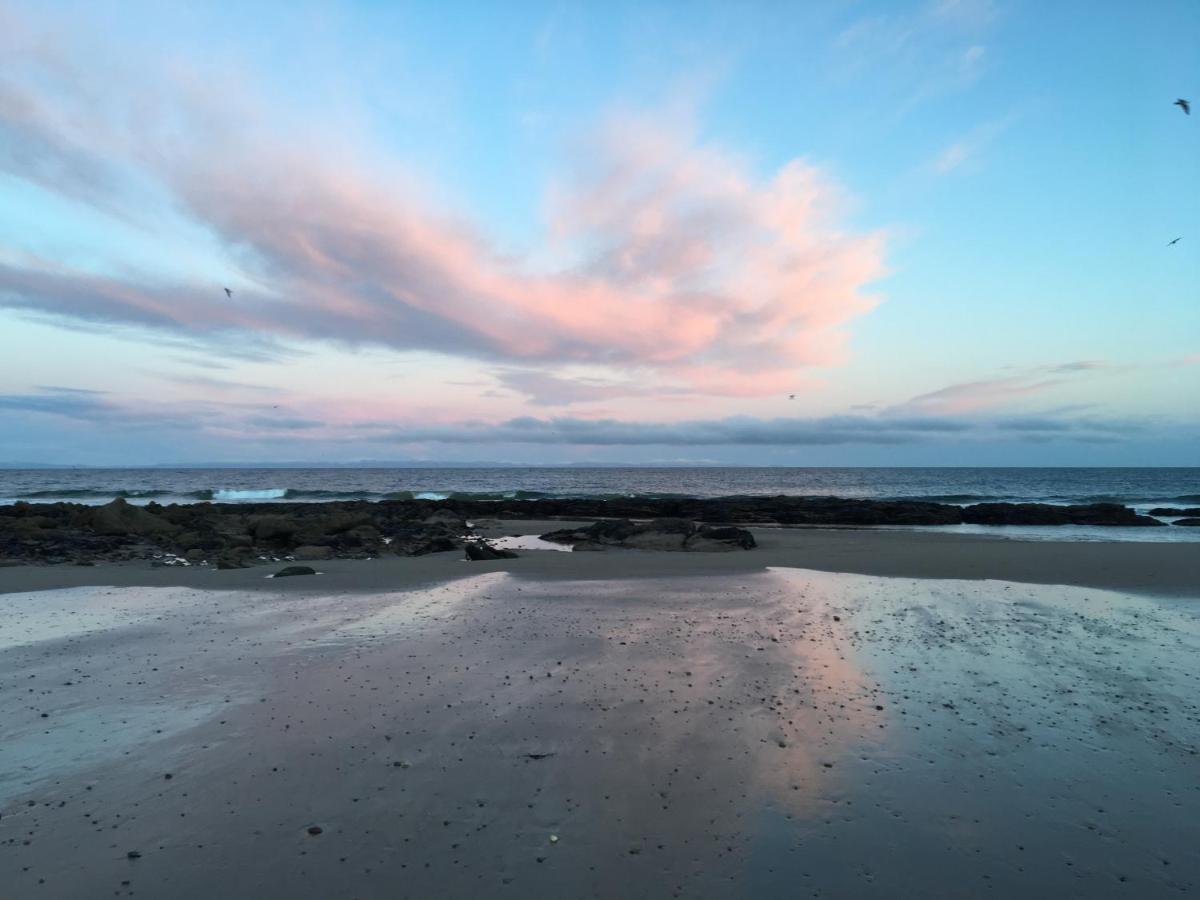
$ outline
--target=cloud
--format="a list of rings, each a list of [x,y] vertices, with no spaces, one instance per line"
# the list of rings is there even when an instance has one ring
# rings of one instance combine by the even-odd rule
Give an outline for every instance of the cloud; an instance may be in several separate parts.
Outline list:
[[[943,416],[875,416],[843,415],[813,418],[777,418],[733,417],[721,419],[658,423],[601,419],[520,417],[497,423],[468,422],[441,426],[401,428],[380,436],[380,440],[401,444],[522,444],[600,446],[775,446],[890,445],[952,440],[1044,440],[1067,439],[1086,442],[1109,442],[1140,426],[1137,422],[1048,415],[984,419]]]
[[[1062,383],[1061,379],[1032,380],[1025,376],[1014,376],[1007,378],[990,379],[951,385],[913,398],[892,410],[897,411],[919,410],[932,414],[959,414],[994,407],[1016,399],[1045,391]]]
[[[242,420],[244,424],[269,431],[278,430],[308,430],[322,427],[326,424],[318,420],[294,417],[262,415],[248,417]]]
[[[935,156],[929,167],[938,174],[948,174],[952,172],[972,169],[979,159],[1001,134],[1014,124],[1015,117],[1009,116],[1004,118],[983,123],[948,145]]]
[[[834,45],[843,74],[878,78],[882,82],[876,93],[887,97],[891,115],[903,116],[927,102],[971,87],[982,75],[987,63],[987,50],[978,37],[989,29],[997,17],[992,3],[972,0],[946,0],[922,4],[906,10],[889,9],[886,13],[869,15],[852,22],[840,33]]]
[[[1005,405],[1017,400],[1045,392],[1066,383],[1071,379],[1091,373],[1116,373],[1128,369],[1100,360],[1080,360],[1026,368],[1014,375],[955,384],[917,396],[888,410],[892,414],[960,415]]]
[[[727,150],[698,142],[690,126],[630,113],[613,116],[586,141],[576,170],[553,185],[547,204],[557,260],[552,267],[501,253],[480,226],[433,210],[408,186],[411,177],[369,159],[369,148],[332,147],[276,123],[274,131],[256,123],[274,120],[268,109],[240,116],[199,75],[183,78],[159,71],[156,91],[114,80],[97,103],[82,72],[38,43],[11,39],[5,48],[16,61],[0,80],[0,169],[109,212],[126,207],[131,183],[152,185],[191,224],[216,236],[248,282],[228,299],[219,283],[167,282],[133,274],[99,274],[32,258],[0,258],[0,304],[76,320],[166,332],[221,348],[243,344],[267,353],[278,342],[313,340],[435,351],[512,364],[578,363],[643,369],[652,376],[705,389],[740,378],[739,393],[771,393],[803,367],[835,365],[843,358],[847,324],[876,304],[867,286],[883,274],[883,235],[848,233],[839,225],[843,200],[824,172],[797,159],[761,179]]]
[[[0,411],[49,414],[73,419],[94,420],[106,414],[111,408],[111,404],[103,398],[101,392],[67,387],[46,386],[37,388],[37,393],[15,394],[0,394]]]

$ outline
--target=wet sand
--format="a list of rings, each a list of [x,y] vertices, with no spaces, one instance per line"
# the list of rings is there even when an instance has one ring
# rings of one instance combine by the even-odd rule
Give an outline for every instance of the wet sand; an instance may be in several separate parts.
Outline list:
[[[469,564],[447,559],[320,563],[325,576],[266,581],[267,571],[140,570],[205,586],[12,588],[30,570],[0,570],[0,725],[0,882],[13,897],[897,897],[1185,897],[1200,885],[1200,608],[1181,589],[1132,594],[1079,586],[838,574],[748,560],[785,551],[765,543],[761,552],[719,555],[538,553],[501,563]],[[69,572],[72,576],[114,580],[113,568]]]

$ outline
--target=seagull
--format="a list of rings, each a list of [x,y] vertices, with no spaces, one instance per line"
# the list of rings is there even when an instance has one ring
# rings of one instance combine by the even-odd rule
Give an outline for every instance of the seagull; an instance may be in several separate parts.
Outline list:
[[[794,394],[790,394],[788,398],[790,400],[794,400],[796,397],[796,395]]]
[[[1173,105],[1177,105],[1182,109],[1185,114],[1190,115],[1190,104],[1188,100],[1180,98],[1175,101]]]
[[[1170,241],[1169,241],[1167,246],[1171,246],[1179,242],[1182,238],[1178,237],[1174,239]]]
[[[225,286],[224,290],[228,298],[232,298],[232,290]]]

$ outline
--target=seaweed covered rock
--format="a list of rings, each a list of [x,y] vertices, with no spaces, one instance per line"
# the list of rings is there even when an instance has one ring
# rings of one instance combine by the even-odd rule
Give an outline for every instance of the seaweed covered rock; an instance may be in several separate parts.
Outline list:
[[[1063,506],[1028,503],[984,503],[965,507],[962,512],[963,521],[972,524],[1000,525],[1072,525],[1125,526],[1160,526],[1164,524],[1156,519],[1138,514],[1130,508],[1115,503],[1099,503],[1084,505]]]
[[[564,529],[541,535],[541,539],[557,543],[570,544],[577,550],[602,550],[609,547],[644,550],[705,552],[753,549],[756,545],[754,537],[748,530],[731,526],[718,527],[703,525],[677,518],[667,518],[639,524],[626,520],[600,521],[584,528]]]
[[[483,540],[468,542],[464,544],[465,558],[470,561],[486,561],[502,559],[517,558],[518,554],[512,551],[496,547]]]

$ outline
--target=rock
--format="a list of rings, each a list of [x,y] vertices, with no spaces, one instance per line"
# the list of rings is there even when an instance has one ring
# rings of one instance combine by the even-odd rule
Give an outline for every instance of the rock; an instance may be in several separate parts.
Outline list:
[[[383,543],[383,537],[379,530],[372,525],[359,525],[342,533],[337,541],[341,546],[354,548],[363,547],[373,548]]]
[[[260,516],[251,520],[248,527],[250,533],[256,542],[271,543],[285,543],[291,540],[298,529],[298,525],[294,520],[277,515]]]
[[[518,558],[518,554],[512,551],[495,547],[485,541],[480,540],[466,543],[464,547],[466,558],[471,561],[485,561],[514,558]]]
[[[108,504],[95,508],[91,514],[92,529],[96,534],[113,535],[164,536],[177,530],[175,526],[146,509],[128,504],[123,498],[117,498]]]
[[[756,496],[715,498],[547,498],[486,501],[455,498],[441,501],[407,499],[297,503],[210,503],[132,506],[122,499],[99,508],[71,502],[0,506],[0,558],[24,564],[71,564],[77,560],[148,560],[155,556],[202,551],[203,557],[223,568],[241,567],[247,560],[236,554],[279,556],[304,548],[330,548],[299,553],[302,559],[313,553],[348,559],[390,553],[409,556],[463,549],[467,521],[490,519],[584,520],[595,524],[549,532],[544,537],[583,552],[620,548],[681,551],[708,551],[752,546],[742,532],[703,531],[753,523],[792,525],[944,525],[968,522],[990,525],[1080,525],[1149,526],[1165,524],[1115,503],[1067,507],[1044,504],[977,504],[968,508],[921,501],[877,501],[828,497]],[[1189,519],[1200,518],[1200,508],[1158,507],[1154,513]]]
[[[206,554],[204,550],[197,548],[193,548],[186,551],[184,558],[190,562],[194,563],[203,561],[206,557]]]
[[[692,521],[676,518],[664,518],[654,520],[643,526],[639,526],[622,540],[622,545],[631,549],[677,551],[685,548],[685,542],[696,529]]]
[[[756,541],[752,533],[745,529],[726,526],[724,527],[702,527],[687,538],[684,549],[688,551],[716,551],[749,550],[756,547]]]
[[[275,573],[273,577],[275,578],[308,575],[315,575],[316,571],[312,568],[307,566],[288,566]]]
[[[391,551],[400,556],[414,556],[459,549],[462,544],[461,532],[439,525],[428,525],[420,523],[402,523],[392,532]]]
[[[1189,517],[1176,520],[1172,525],[1179,526],[1191,527],[1200,526],[1200,517]]]
[[[608,547],[644,550],[709,552],[740,549],[748,550],[757,546],[753,535],[745,529],[728,526],[697,525],[691,521],[675,518],[663,518],[639,525],[625,520],[601,521],[582,529],[566,529],[541,535],[542,540],[571,544],[575,552],[602,550]]]
[[[328,546],[314,545],[303,545],[295,549],[292,554],[296,560],[323,560],[332,557],[334,552],[332,548]]]
[[[1177,517],[1200,517],[1200,507],[1183,508],[1163,507],[1151,509],[1149,515],[1154,516]]]
[[[600,520],[583,529],[564,529],[547,533],[540,536],[542,540],[573,545],[582,542],[610,545],[619,545],[638,531],[639,527],[629,520]]]
[[[466,532],[466,520],[459,514],[447,509],[439,509],[421,519],[422,524],[431,525],[440,525],[455,529],[461,532]]]
[[[1156,519],[1138,514],[1133,510],[1118,504],[1106,503],[1066,506],[1043,504],[984,503],[965,507],[962,512],[962,521],[973,524],[1002,525],[1088,525],[1111,526],[1160,526],[1164,524]]]

